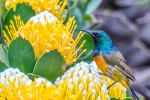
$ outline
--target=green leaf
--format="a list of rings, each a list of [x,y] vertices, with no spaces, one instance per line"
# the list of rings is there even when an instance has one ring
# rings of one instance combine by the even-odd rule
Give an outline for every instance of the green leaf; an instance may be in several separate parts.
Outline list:
[[[88,14],[87,14],[84,16],[84,20],[87,21],[92,21],[93,18],[91,18],[93,17]]]
[[[68,8],[71,8],[76,7],[77,3],[78,0],[68,0],[68,6],[67,4]]]
[[[88,4],[86,11],[86,14],[90,14],[91,13],[98,8],[99,5],[101,4],[102,0],[91,0]]]
[[[132,98],[131,97],[127,97],[123,100],[132,100]]]
[[[42,55],[38,60],[36,63],[33,73],[37,75],[41,75],[39,76],[44,77],[52,82],[54,82],[56,79],[58,77],[62,75],[63,75],[64,71],[63,71],[62,67],[65,62],[65,61],[62,55],[56,50],[48,52],[47,52]]]
[[[7,57],[6,56],[8,55],[6,55],[4,50],[1,44],[0,45],[0,60],[6,64],[8,67],[9,65],[9,63]]]
[[[6,0],[0,0],[0,18],[3,18],[6,12],[5,4]]]
[[[84,17],[85,13],[85,12],[89,3],[91,0],[78,0],[78,1],[77,5],[79,9],[80,9],[83,14]]]
[[[0,19],[0,42],[2,45],[3,42],[3,38],[2,29],[3,21],[1,17]]]
[[[93,41],[90,35],[88,34],[84,34],[84,35],[81,39],[80,41],[86,40],[86,41],[82,49],[86,49],[86,51],[78,60],[78,61],[82,61],[83,60],[89,62],[93,61],[92,51],[93,51],[94,46]],[[82,42],[79,42],[79,46],[81,43]]]
[[[33,81],[35,80],[33,79],[40,77],[40,76],[32,73],[28,73],[27,76]]]
[[[0,61],[0,72],[4,71],[5,69],[9,68],[6,64]]]
[[[65,21],[65,24],[69,19],[70,18],[74,16],[74,12],[77,5],[77,0],[72,1],[70,0],[68,2],[68,7],[67,5],[68,12],[67,17]]]
[[[120,100],[118,99],[112,98],[109,100]]]
[[[83,18],[83,12],[81,12],[81,11],[77,6],[77,4],[78,0],[68,0],[68,7],[67,5],[68,9],[68,12],[67,17],[65,21],[65,23],[69,21],[68,20],[72,17],[75,16],[75,19],[78,26],[77,27],[77,28],[81,28],[82,27],[84,22],[82,21],[84,21]]]
[[[14,23],[15,22],[14,15],[18,15],[17,16],[19,15],[22,21],[25,23],[33,16],[35,15],[35,13],[31,6],[28,5],[24,3],[20,4],[17,4],[15,12],[13,8],[12,8],[9,10],[8,11],[6,14],[6,15],[4,19],[3,28],[3,32],[4,30],[9,37],[11,39],[9,34],[5,26],[7,25],[8,27],[10,25],[10,21],[11,19]],[[16,26],[16,23],[15,26],[16,30],[18,30]]]
[[[63,19],[64,21],[65,22],[66,22],[68,13],[68,10],[66,9],[65,8],[61,16],[65,15]]]
[[[132,100],[132,98],[130,97],[128,97],[123,100]],[[121,100],[119,99],[111,98],[110,100]]]
[[[130,94],[130,93],[127,89],[126,93],[126,97],[128,97],[124,100],[132,100]],[[144,96],[143,96],[137,92],[135,91],[136,94],[140,100],[144,100]]]
[[[33,72],[33,71],[35,64],[35,56],[33,48],[29,41],[26,40],[21,38],[22,37],[20,37],[16,39],[11,42],[8,49],[8,57],[10,65],[10,66],[14,68],[18,68],[23,72],[27,74],[28,73]]]
[[[130,93],[128,89],[126,92],[126,97],[130,97]]]
[[[84,20],[83,15],[79,8],[77,6],[74,11],[74,14],[77,25],[77,29],[81,28],[82,27],[83,27]]]

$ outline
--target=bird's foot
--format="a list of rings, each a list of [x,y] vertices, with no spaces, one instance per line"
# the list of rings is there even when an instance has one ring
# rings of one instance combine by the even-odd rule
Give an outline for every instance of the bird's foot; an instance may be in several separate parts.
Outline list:
[[[111,79],[112,79],[112,77],[103,73],[99,72],[98,71],[99,74],[107,77]],[[108,89],[112,86],[118,82],[114,82],[109,86],[106,88]]]
[[[112,86],[118,82],[114,82],[109,86],[106,88],[108,89]]]
[[[99,74],[107,77],[112,79],[112,77],[106,74],[99,72],[98,71]]]

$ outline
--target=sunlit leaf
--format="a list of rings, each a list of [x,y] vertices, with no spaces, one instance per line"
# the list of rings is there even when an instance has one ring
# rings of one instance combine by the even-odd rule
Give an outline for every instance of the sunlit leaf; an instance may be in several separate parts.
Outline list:
[[[54,82],[56,79],[58,77],[62,75],[63,75],[64,72],[62,68],[64,63],[65,63],[65,60],[63,56],[61,56],[61,54],[56,50],[52,51],[50,51],[45,53],[40,57],[36,63],[33,73],[37,75],[41,75],[39,76],[44,77],[52,82]]]
[[[8,49],[8,57],[10,66],[14,68],[19,68],[20,70],[21,71],[27,74],[28,73],[34,72],[33,71],[35,64],[35,56],[33,48],[29,41],[26,40],[21,38],[22,37],[20,37],[16,39],[11,42]]]

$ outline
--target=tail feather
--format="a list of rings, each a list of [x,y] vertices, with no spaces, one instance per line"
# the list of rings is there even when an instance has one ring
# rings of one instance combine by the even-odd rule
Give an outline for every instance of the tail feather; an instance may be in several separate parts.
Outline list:
[[[131,96],[133,100],[139,100],[138,96],[136,94],[132,88],[130,86],[129,91]]]

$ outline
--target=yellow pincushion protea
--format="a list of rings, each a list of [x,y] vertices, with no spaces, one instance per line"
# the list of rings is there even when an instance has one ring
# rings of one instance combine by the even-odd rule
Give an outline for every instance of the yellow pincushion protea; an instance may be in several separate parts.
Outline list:
[[[72,68],[67,71],[61,78],[57,78],[55,84],[62,93],[65,100],[110,100],[110,99],[107,88],[107,82],[103,80],[102,79],[101,77],[94,68],[90,65],[86,63],[82,62],[80,63],[79,63]]]
[[[121,100],[126,98],[126,93],[127,89],[120,83],[119,82],[115,84],[108,89],[109,95],[111,98],[121,99]],[[115,82],[109,78],[105,76],[101,76],[102,79],[107,82],[108,87],[109,86],[113,83]],[[96,70],[101,72],[98,68],[95,62],[93,61],[91,64]]]
[[[63,100],[62,95],[59,91],[55,86],[51,84],[52,83],[43,78],[39,78],[34,81],[31,81],[25,74],[21,72],[17,69],[14,69],[10,68],[6,70],[5,71],[0,73],[0,100]]]
[[[5,6],[7,9],[14,8],[15,8],[18,3],[25,3],[30,5],[36,13],[38,13],[42,12],[46,10],[53,14],[58,18],[60,18],[61,15],[64,9],[67,4],[67,2],[66,2],[67,0],[61,1],[63,0],[6,0]]]
[[[73,38],[74,31],[76,27],[74,17],[70,19],[66,25],[63,25],[61,21],[60,21],[52,14],[46,11],[45,11],[33,17],[24,25],[22,21],[19,21],[19,17],[15,17],[17,26],[18,26],[18,31],[13,31],[16,29],[11,29],[9,30],[7,26],[7,28],[11,39],[10,39],[8,35],[4,32],[4,35],[6,39],[6,43],[10,44],[12,38],[13,40],[19,36],[20,36],[30,41],[31,44],[33,45],[36,56],[36,58],[39,58],[42,54],[46,52],[46,51],[55,50],[55,49],[59,51],[65,59],[67,64],[70,64],[77,61],[76,60],[81,56],[81,54],[86,51],[84,49],[77,57],[76,55],[85,42],[84,40],[77,50],[76,47],[78,43],[83,35],[81,32],[80,32],[75,40]],[[11,21],[12,25],[10,26],[14,27],[13,21],[12,23]]]

